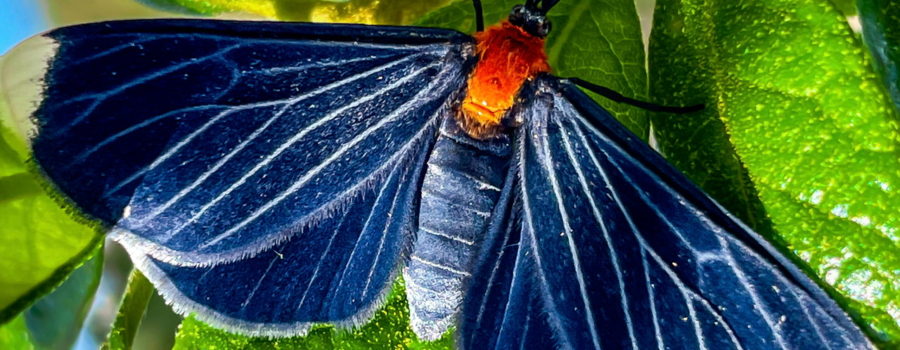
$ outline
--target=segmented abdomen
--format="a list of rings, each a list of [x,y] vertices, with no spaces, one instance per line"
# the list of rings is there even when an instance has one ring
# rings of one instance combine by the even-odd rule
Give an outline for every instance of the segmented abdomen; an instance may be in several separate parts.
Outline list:
[[[430,339],[437,339],[453,322],[462,300],[464,282],[471,274],[471,260],[478,251],[482,234],[498,198],[508,166],[510,152],[508,139],[476,140],[469,137],[459,128],[454,120],[447,120],[441,128],[441,133],[428,162],[428,166],[423,184],[419,216],[419,230],[408,267],[404,272],[410,309],[411,324],[418,335]]]

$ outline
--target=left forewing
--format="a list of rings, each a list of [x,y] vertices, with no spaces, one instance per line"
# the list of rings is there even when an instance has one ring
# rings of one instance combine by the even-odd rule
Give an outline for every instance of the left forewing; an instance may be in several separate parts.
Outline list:
[[[160,260],[181,265],[212,265],[255,255],[340,212],[365,191],[380,186],[392,165],[408,166],[414,150],[436,132],[439,117],[465,81],[470,37],[448,30],[350,25],[197,20],[149,20],[96,23],[57,29],[45,35],[58,46],[43,80],[45,88],[34,118],[38,125],[32,144],[38,165],[71,202],[88,214],[116,227],[115,238]]]

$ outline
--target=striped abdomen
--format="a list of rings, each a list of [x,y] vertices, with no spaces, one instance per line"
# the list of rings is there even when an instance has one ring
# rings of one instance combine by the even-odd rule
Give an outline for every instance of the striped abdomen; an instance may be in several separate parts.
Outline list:
[[[464,281],[471,275],[471,262],[478,251],[482,235],[500,193],[508,166],[510,152],[508,139],[474,140],[466,135],[451,118],[442,126],[440,135],[429,158],[427,170],[423,184],[419,216],[419,230],[408,267],[404,272],[412,325],[419,336],[429,339],[436,339],[451,325],[462,301]]]

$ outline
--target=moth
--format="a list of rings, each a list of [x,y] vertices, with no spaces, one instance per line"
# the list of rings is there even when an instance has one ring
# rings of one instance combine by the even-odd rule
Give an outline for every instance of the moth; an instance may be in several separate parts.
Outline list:
[[[126,248],[135,263],[179,314],[193,313],[210,324],[244,335],[280,337],[303,335],[313,324],[326,322],[347,328],[365,323],[381,304],[398,274],[406,281],[412,328],[423,339],[436,339],[455,326],[460,348],[687,349],[831,349],[872,348],[872,344],[827,294],[773,247],[701,191],[579,89],[578,85],[623,102],[664,111],[685,111],[635,101],[588,82],[551,76],[543,45],[551,27],[546,15],[557,0],[529,0],[513,9],[508,19],[484,30],[477,0],[479,32],[473,37],[445,29],[357,25],[174,19],[107,22],[59,28],[44,35],[56,45],[45,72],[32,141],[35,162],[72,205],[111,228],[111,236]]]

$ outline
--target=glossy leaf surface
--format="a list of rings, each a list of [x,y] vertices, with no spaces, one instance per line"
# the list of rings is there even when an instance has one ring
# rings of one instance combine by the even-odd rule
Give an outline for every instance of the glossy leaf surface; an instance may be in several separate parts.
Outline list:
[[[23,350],[34,349],[25,322],[24,317],[19,316],[0,327],[0,347],[11,350]]]
[[[133,270],[129,277],[126,290],[119,307],[118,313],[114,322],[110,333],[107,340],[102,346],[105,349],[131,349],[134,344],[134,340],[139,328],[149,301],[155,291],[152,285],[143,274],[137,270]]]
[[[827,2],[804,0],[782,0],[774,1],[659,0],[650,44],[651,92],[658,102],[681,104],[705,100],[708,110],[691,116],[660,115],[654,121],[661,149],[676,166],[756,230],[787,243],[787,247],[807,262],[819,277],[852,300],[851,305],[884,340],[900,335],[897,321],[900,311],[898,237],[900,226],[900,205],[897,116],[868,63],[863,48],[841,15]]]

